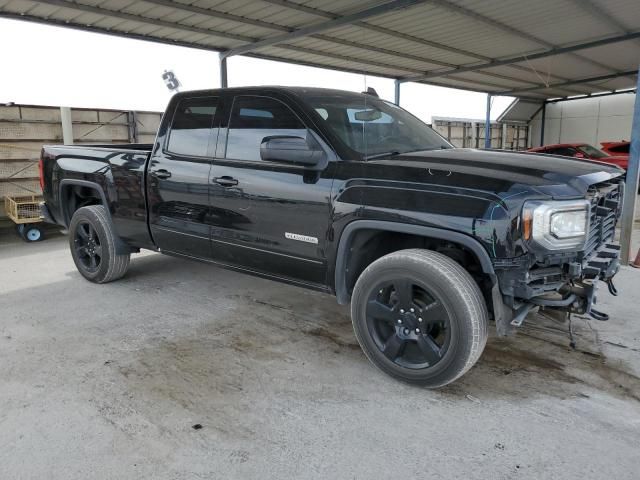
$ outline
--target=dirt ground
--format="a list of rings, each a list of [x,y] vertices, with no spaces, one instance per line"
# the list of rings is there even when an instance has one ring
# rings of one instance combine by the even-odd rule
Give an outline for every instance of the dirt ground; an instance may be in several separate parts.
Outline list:
[[[336,305],[335,298],[202,264],[148,253],[133,256],[130,272],[123,280],[107,285],[92,285],[78,274],[69,255],[66,237],[57,234],[38,244],[24,244],[11,231],[1,231],[0,242],[0,479],[85,479],[142,478],[165,479],[282,479],[493,478],[572,479],[595,478],[638,479],[640,450],[640,271],[625,266],[617,278],[620,298],[602,292],[598,307],[612,316],[608,323],[574,318],[577,349],[570,349],[566,326],[537,316],[528,319],[515,338],[491,338],[478,364],[458,382],[438,391],[407,386],[382,374],[369,364],[354,339],[347,308]]]

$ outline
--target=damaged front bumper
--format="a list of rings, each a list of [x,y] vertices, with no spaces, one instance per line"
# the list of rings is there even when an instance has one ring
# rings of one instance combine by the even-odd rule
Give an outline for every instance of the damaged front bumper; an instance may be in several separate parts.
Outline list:
[[[583,258],[578,252],[550,260],[548,265],[539,266],[533,258],[524,257],[519,259],[520,264],[516,268],[512,259],[511,265],[498,265],[496,271],[499,286],[494,293],[494,305],[498,302],[502,304],[494,311],[499,335],[510,334],[514,327],[520,326],[531,311],[539,309],[565,317],[570,313],[588,315],[597,320],[608,320],[609,316],[595,309],[599,287],[604,283],[612,295],[617,295],[617,291],[613,283],[613,278],[620,269],[620,247],[612,243],[604,243],[587,258]]]
[[[607,320],[609,316],[593,308],[597,300],[598,287],[603,281],[612,295],[618,294],[612,281],[620,267],[620,247],[613,242],[617,220],[620,214],[625,184],[614,179],[590,186],[586,198],[590,201],[589,216],[589,227],[583,248],[579,251],[551,251],[532,248],[527,254],[513,258],[494,259],[494,269],[497,279],[492,295],[498,334],[506,335],[512,332],[514,328],[521,325],[528,313],[535,309],[541,309],[557,318],[566,318],[572,313],[589,315],[596,320]]]

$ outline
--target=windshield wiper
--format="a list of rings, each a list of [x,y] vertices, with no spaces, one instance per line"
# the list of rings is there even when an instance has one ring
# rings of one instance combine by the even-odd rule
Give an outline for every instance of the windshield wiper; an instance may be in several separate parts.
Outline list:
[[[441,150],[448,149],[452,148],[450,147],[442,145],[441,146],[435,147],[419,148],[421,149],[412,150],[404,152],[402,153],[411,153],[424,151],[428,151]]]
[[[387,156],[394,156],[399,155],[402,153],[400,152],[396,150],[397,151],[393,151],[381,153],[365,156],[362,158],[366,161],[370,160]]]
[[[404,154],[409,153],[434,150],[447,149],[452,148],[447,146],[442,145],[438,147],[432,147],[422,148],[414,150],[410,150],[401,152],[397,150],[376,154],[365,156],[362,158],[366,161],[378,158],[389,156],[395,156]]]

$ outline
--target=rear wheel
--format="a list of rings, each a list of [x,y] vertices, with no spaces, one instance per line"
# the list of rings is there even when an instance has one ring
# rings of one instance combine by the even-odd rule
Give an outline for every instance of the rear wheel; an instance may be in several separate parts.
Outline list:
[[[93,205],[78,209],[74,214],[69,227],[69,239],[72,256],[78,271],[87,279],[96,283],[106,283],[121,278],[127,271],[130,259],[130,254],[117,253],[118,238],[113,231],[113,227],[104,207],[100,205]]]
[[[401,380],[434,388],[443,386],[456,380],[472,367],[480,356],[486,343],[488,314],[484,300],[478,286],[462,266],[444,255],[426,250],[412,249],[392,253],[373,262],[361,275],[354,288],[351,310],[355,334],[365,354],[382,371]]]

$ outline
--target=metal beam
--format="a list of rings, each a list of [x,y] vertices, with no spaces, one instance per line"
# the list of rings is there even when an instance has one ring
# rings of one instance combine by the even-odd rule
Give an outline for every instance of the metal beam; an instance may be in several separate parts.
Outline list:
[[[597,82],[609,80],[617,78],[632,76],[637,75],[637,71],[631,71],[621,72],[612,74],[567,81],[562,83],[548,85],[550,86],[542,85],[535,87],[494,93],[494,95],[510,96],[533,91],[540,90],[560,88],[564,86],[573,85],[582,83]]]
[[[400,106],[400,96],[401,84],[397,78],[394,82],[394,101],[395,105]]]
[[[635,217],[635,206],[637,198],[640,164],[640,99],[636,93],[631,136],[631,144],[629,161],[626,176],[626,185],[621,220],[621,233],[620,237],[621,249],[621,260],[623,265],[627,265],[632,256],[631,247],[632,236]],[[639,69],[636,90],[640,89],[640,69]]]
[[[540,145],[538,146],[543,146],[544,144],[545,129],[546,117],[546,108],[547,102],[544,102],[542,108],[541,120],[540,141]]]
[[[373,74],[380,75],[388,77],[401,71],[413,73],[419,72],[419,70],[412,67],[404,67],[383,62],[377,61],[360,59],[355,57],[301,47],[295,45],[285,44],[274,46],[277,48],[302,53],[306,55],[314,55],[333,59],[342,60],[354,64],[358,64],[377,67],[393,71],[393,74],[382,74],[374,71]],[[474,91],[478,91],[485,93],[488,89],[497,91],[505,87],[504,85],[483,81],[460,79],[453,79],[457,82],[462,83],[466,83],[478,86]],[[459,86],[439,84],[449,88],[465,89]],[[289,62],[286,58],[276,58],[274,60],[282,62]],[[312,63],[309,65],[321,68],[330,68],[325,65],[315,65]],[[372,73],[371,70],[363,70],[364,73]],[[437,83],[429,82],[429,84],[438,85]],[[261,54],[256,54],[256,57],[260,58]],[[340,70],[339,66],[334,68]],[[223,51],[220,55],[224,55]],[[250,51],[249,55],[253,54]]]
[[[219,64],[220,84],[220,88],[227,88],[228,86],[228,81],[227,62],[227,58],[223,56],[220,53],[219,60]]]
[[[485,139],[484,148],[487,149],[491,148],[491,121],[490,119],[491,111],[492,95],[487,93],[486,102],[486,106],[485,129]]]
[[[571,101],[576,100],[582,100],[588,98],[595,98],[615,95],[630,94],[635,94],[637,89],[633,88],[631,89],[624,89],[607,92],[581,95],[547,100],[547,103],[555,103]]]
[[[640,32],[631,33],[565,47],[552,48],[541,52],[528,55],[525,54],[498,60],[492,60],[488,62],[479,64],[460,67],[454,69],[438,72],[433,72],[423,75],[401,79],[402,82],[413,81],[418,81],[447,76],[468,72],[473,72],[485,69],[502,66],[554,56],[573,52],[586,49],[598,47],[640,38]]]
[[[418,70],[412,67],[403,67],[398,65],[394,65],[384,62],[360,59],[356,57],[317,50],[299,46],[286,44],[278,45],[276,48],[305,54],[318,56],[336,60],[342,60],[347,62],[376,67],[392,70],[394,72],[386,75],[391,77],[395,72],[396,76],[399,72],[415,72]],[[277,60],[281,62],[288,62],[285,58]],[[318,68],[324,68],[324,65],[314,65]],[[222,55],[228,58],[225,51],[220,53]]]
[[[262,48],[287,42],[298,38],[305,37],[332,29],[343,25],[347,25],[368,18],[388,13],[397,10],[407,8],[425,1],[426,0],[395,0],[369,8],[347,15],[341,16],[331,20],[307,27],[297,29],[291,32],[261,40],[226,51],[224,55],[228,56],[244,54]]]

